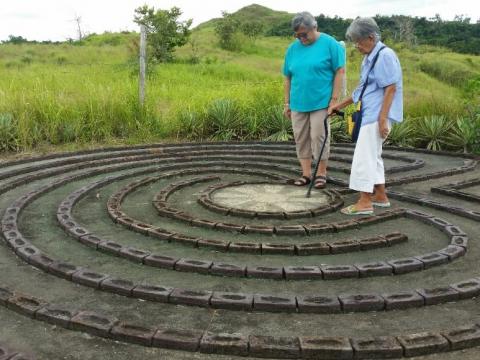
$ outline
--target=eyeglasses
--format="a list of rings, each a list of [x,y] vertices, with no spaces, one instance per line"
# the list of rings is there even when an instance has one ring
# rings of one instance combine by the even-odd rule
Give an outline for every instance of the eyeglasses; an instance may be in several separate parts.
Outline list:
[[[294,33],[294,35],[293,36],[298,39],[307,39],[308,37],[308,33],[306,32],[302,32],[304,33]]]

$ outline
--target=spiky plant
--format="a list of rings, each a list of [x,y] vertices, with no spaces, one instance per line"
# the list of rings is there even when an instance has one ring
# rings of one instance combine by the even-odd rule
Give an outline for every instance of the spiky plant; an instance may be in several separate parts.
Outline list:
[[[451,135],[454,123],[453,121],[442,115],[430,115],[416,120],[413,125],[414,127],[415,139],[418,145],[419,145],[430,150],[439,151],[448,146],[448,140]]]

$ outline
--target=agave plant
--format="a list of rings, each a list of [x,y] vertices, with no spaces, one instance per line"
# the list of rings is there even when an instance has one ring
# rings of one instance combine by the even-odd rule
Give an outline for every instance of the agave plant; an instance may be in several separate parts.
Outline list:
[[[288,141],[293,139],[292,125],[291,121],[284,116],[283,112],[283,108],[280,106],[272,106],[269,112],[270,114],[265,122],[265,131],[268,136],[264,139],[267,141]]]
[[[430,116],[417,119],[414,124],[415,141],[421,146],[434,151],[442,150],[446,144],[448,147],[449,138],[452,132],[454,122],[442,115],[432,115]]]
[[[332,117],[330,121],[330,125],[331,139],[335,142],[340,143],[351,142],[351,138],[349,134],[347,132],[347,121],[339,117]]]
[[[480,146],[480,116],[478,113],[476,117],[459,117],[456,122],[453,128],[453,131],[449,137],[449,145],[454,147],[461,148],[465,153],[469,152],[474,151]]]
[[[14,117],[10,114],[6,113],[0,113],[0,151],[17,151],[19,148],[16,125]]]
[[[178,120],[180,124],[181,133],[189,139],[192,140],[196,140],[203,139],[205,135],[205,131],[203,118],[199,114],[198,112],[188,109],[183,109],[178,115]]]
[[[414,141],[413,135],[412,120],[407,118],[403,122],[394,124],[392,127],[388,137],[386,141],[387,144],[399,146],[408,147],[413,145]]]
[[[219,99],[212,102],[206,109],[207,132],[211,135],[211,140],[220,140],[225,141],[237,139],[241,139],[242,135],[241,121],[241,117],[239,109],[236,103],[230,99]]]

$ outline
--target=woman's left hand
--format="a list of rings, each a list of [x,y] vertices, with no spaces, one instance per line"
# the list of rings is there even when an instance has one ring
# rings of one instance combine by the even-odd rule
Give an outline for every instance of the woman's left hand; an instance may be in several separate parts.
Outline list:
[[[379,132],[382,139],[386,139],[388,136],[390,129],[389,131],[388,125],[386,120],[379,120]]]

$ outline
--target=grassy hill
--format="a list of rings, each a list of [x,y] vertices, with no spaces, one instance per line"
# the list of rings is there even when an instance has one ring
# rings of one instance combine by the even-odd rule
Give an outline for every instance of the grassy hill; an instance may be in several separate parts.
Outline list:
[[[193,31],[191,42],[178,50],[176,63],[150,65],[149,70],[146,105],[142,110],[138,105],[137,64],[137,33],[94,35],[81,44],[37,45],[0,45],[0,146],[5,150],[25,150],[45,144],[81,146],[97,142],[106,143],[125,142],[132,143],[163,140],[208,139],[284,139],[289,137],[290,125],[282,116],[283,80],[280,72],[286,47],[294,39],[283,37],[262,37],[253,42],[245,38],[240,51],[228,52],[217,47],[213,20],[199,26]],[[480,57],[454,53],[442,48],[425,46],[409,47],[403,44],[388,43],[398,52],[404,72],[406,117],[412,119],[442,115],[449,119],[476,115],[479,110],[476,89],[472,79],[480,79]],[[236,16],[247,19],[253,17],[272,24],[291,15],[255,5],[239,10]],[[349,45],[347,52],[348,92],[357,85],[361,55]]]
[[[291,20],[293,14],[287,12],[274,10],[257,4],[253,4],[242,8],[234,13],[234,17],[240,22],[253,21],[261,21],[264,25],[266,29],[274,26],[280,23]],[[205,28],[212,27],[220,19],[212,19],[197,26],[195,30],[201,30]]]

